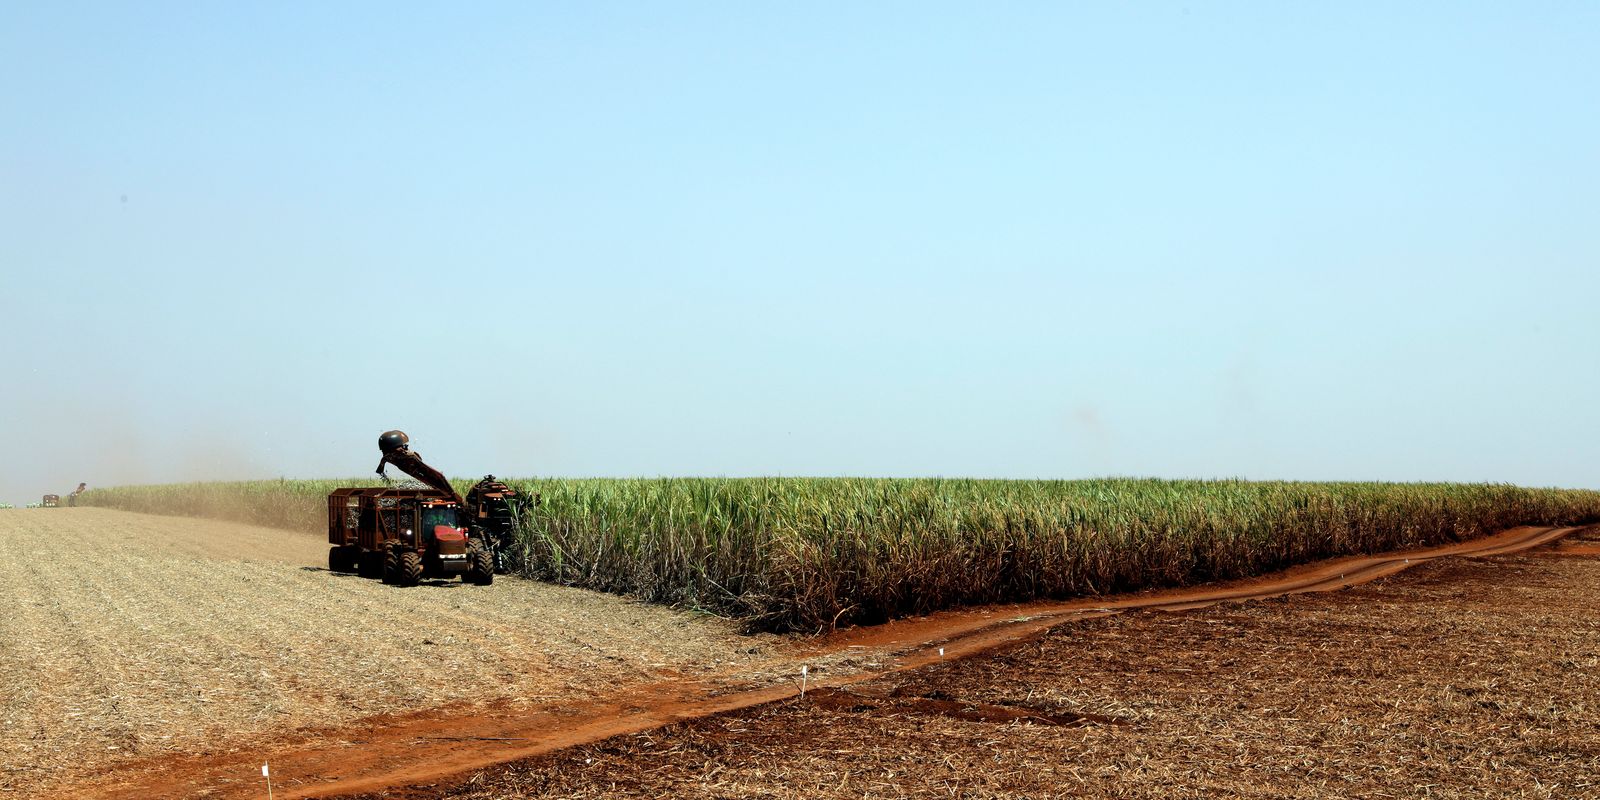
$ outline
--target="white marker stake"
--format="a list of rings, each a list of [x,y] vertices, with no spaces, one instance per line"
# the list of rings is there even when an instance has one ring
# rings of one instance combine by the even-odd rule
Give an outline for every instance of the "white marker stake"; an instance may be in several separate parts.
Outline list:
[[[800,695],[801,699],[803,699],[805,695],[808,675],[808,666],[803,664],[801,673],[802,675],[802,683]]]
[[[938,649],[938,653],[941,660],[943,660],[945,655],[945,650],[942,646]]]
[[[270,778],[270,773],[268,764],[264,763],[262,767],[262,775],[266,780],[269,796],[269,800],[272,798],[272,790]]]

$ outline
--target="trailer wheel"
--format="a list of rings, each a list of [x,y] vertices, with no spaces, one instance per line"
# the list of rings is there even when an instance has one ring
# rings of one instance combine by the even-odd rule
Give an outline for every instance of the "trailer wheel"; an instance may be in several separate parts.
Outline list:
[[[469,570],[463,574],[463,581],[482,586],[492,584],[495,572],[494,555],[480,543],[475,542],[469,545]]]
[[[423,566],[420,555],[416,551],[404,548],[390,548],[385,561],[385,582],[399,586],[414,586],[419,583],[423,573]]]
[[[328,558],[328,570],[335,572],[348,572],[352,570],[352,566],[350,555],[344,547],[336,546],[330,548]]]

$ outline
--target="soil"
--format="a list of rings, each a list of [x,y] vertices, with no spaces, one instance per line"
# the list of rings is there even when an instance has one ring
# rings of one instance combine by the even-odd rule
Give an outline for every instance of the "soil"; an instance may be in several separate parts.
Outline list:
[[[1170,611],[1146,609],[1057,625],[1040,638],[964,659],[948,660],[734,712],[600,741],[473,773],[443,784],[360,794],[361,800],[384,798],[478,800],[509,798],[961,798],[1600,797],[1600,619],[1594,615],[1593,590],[1600,585],[1600,533],[1587,528],[1552,546],[1520,553],[1434,560],[1348,590]]]
[[[471,684],[481,694],[451,704],[420,697],[401,704],[421,710],[392,714],[353,711],[276,737],[259,728],[223,730],[205,746],[179,745],[139,758],[102,758],[99,776],[78,772],[49,785],[72,797],[253,797],[261,794],[260,762],[271,760],[279,797],[342,796],[365,792],[371,797],[680,796],[1055,796],[1076,791],[1107,794],[1104,786],[1028,783],[1039,775],[1065,775],[1055,741],[1042,752],[1017,750],[1012,764],[1035,762],[1012,783],[962,783],[973,765],[958,769],[962,735],[992,741],[996,731],[1050,729],[1092,738],[1108,732],[1142,730],[1152,712],[1119,700],[1102,707],[1066,703],[1047,686],[1077,681],[1081,664],[1062,659],[1062,651],[1089,658],[1111,673],[1131,662],[1104,646],[1136,634],[1099,637],[1084,651],[1080,635],[1159,618],[1149,609],[1180,610],[1287,593],[1332,591],[1387,576],[1444,555],[1490,555],[1562,541],[1537,553],[1570,552],[1572,558],[1514,557],[1507,563],[1553,565],[1556,575],[1595,567],[1588,530],[1517,529],[1493,537],[1429,551],[1334,561],[1234,585],[1128,597],[951,612],[808,641],[735,637],[728,626],[596,595],[513,581],[498,582],[558,604],[599,604],[601,617],[624,612],[658,615],[653,623],[577,616],[564,610],[545,628],[533,621],[545,607],[518,598],[501,610],[541,634],[500,664],[499,682]],[[549,654],[551,642],[582,632],[590,649],[611,648],[615,663],[586,652]],[[1233,690],[1218,676],[1184,667],[1189,695]],[[1012,670],[1037,682],[1022,700],[993,692]],[[652,638],[662,661],[641,665],[616,654]],[[1243,620],[1276,602],[1159,617],[1184,620],[1238,612]],[[460,645],[467,667],[497,656],[482,639]],[[840,737],[834,772],[805,741]],[[316,714],[317,706],[292,689],[282,695],[287,714]],[[934,756],[945,758],[949,770],[896,771],[893,766]],[[420,648],[371,654],[368,665],[415,676],[388,664]],[[403,590],[368,582],[385,604],[410,601]],[[1039,652],[1022,663],[985,673],[982,666],[1011,660],[1019,649]],[[323,572],[321,586],[278,587],[312,595],[345,578]],[[1418,602],[1410,608],[1432,620],[1455,612]],[[206,523],[101,512],[117,520]],[[1291,660],[1306,652],[1281,642],[1268,650]],[[1167,631],[1155,631],[1150,658],[1166,652]],[[1253,644],[1229,638],[1233,663]],[[795,756],[793,775],[767,766],[784,763],[784,752]],[[608,626],[614,635],[599,642],[588,625]],[[799,666],[808,668],[806,699],[800,700]],[[1289,601],[1292,607],[1319,608],[1320,599]],[[1223,785],[1183,784],[1205,795]],[[1481,578],[1491,587],[1501,580],[1491,567]],[[1304,627],[1300,619],[1278,619],[1277,626]],[[1405,587],[1411,574],[1379,583]],[[952,727],[928,740],[917,732]],[[293,534],[249,529],[279,540]],[[944,681],[955,675],[978,675],[965,683]],[[833,774],[838,784],[804,780]],[[347,601],[323,606],[328,618]]]

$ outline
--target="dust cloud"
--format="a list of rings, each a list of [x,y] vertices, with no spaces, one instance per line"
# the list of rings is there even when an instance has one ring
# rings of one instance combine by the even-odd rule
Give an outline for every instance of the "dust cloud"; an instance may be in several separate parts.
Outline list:
[[[120,485],[210,480],[234,480],[275,477],[266,452],[268,445],[247,436],[227,433],[221,421],[202,423],[187,419],[175,433],[135,406],[113,402],[89,402],[79,397],[62,395],[25,398],[12,395],[6,398],[0,437],[6,444],[7,457],[0,459],[0,501],[21,505],[36,502],[46,493],[66,495],[82,481],[92,488]]]

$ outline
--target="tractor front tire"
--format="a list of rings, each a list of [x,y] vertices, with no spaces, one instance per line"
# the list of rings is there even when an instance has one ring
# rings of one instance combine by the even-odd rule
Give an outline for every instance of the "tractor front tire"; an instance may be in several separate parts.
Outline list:
[[[386,583],[398,586],[415,586],[420,582],[423,572],[423,566],[420,555],[413,550],[402,548],[391,548],[388,552],[385,562],[384,578]]]
[[[469,560],[469,568],[463,575],[463,581],[482,586],[489,585],[493,582],[495,572],[494,555],[480,543],[475,542],[469,546],[468,554]]]

